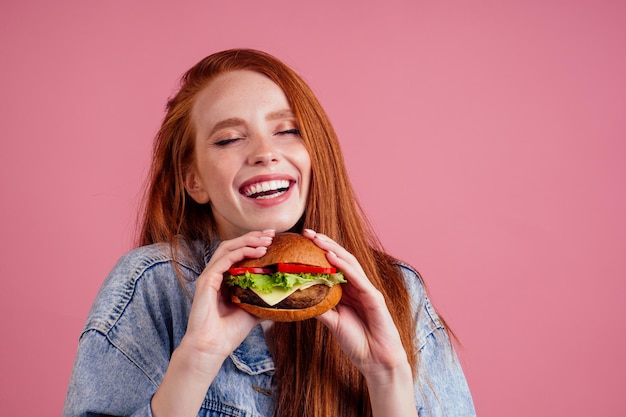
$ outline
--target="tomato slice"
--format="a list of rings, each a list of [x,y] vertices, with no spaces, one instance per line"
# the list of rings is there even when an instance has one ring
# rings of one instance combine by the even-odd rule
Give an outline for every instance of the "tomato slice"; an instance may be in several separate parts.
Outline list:
[[[247,272],[253,273],[256,274],[270,274],[273,272],[271,268],[259,267],[236,267],[228,270],[229,274],[234,276],[239,275],[243,275]]]
[[[302,273],[325,274],[332,274],[336,273],[336,269],[332,267],[323,267],[307,265],[298,264],[294,264],[278,263],[277,268],[278,272],[295,273]]]

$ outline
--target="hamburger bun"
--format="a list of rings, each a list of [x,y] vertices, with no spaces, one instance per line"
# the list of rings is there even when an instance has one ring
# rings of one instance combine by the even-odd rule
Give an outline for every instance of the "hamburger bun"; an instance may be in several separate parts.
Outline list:
[[[312,241],[297,233],[285,232],[275,236],[265,255],[259,258],[247,258],[233,265],[233,267],[261,267],[284,263],[308,265],[328,268],[332,267],[326,257],[326,253],[312,242]]]
[[[290,322],[311,319],[335,307],[339,302],[342,296],[342,286],[330,280],[301,289],[295,291],[285,299],[274,305],[269,305],[260,297],[260,293],[249,288],[243,288],[231,283],[228,287],[231,301],[246,311],[258,317],[279,322]],[[325,252],[308,239],[296,233],[282,233],[275,236],[265,255],[259,258],[253,258],[245,259],[233,265],[230,272],[241,268],[267,268],[275,271],[278,264],[291,264],[297,270],[302,269],[306,273],[307,267],[330,269],[334,272],[334,267],[328,262]],[[346,282],[340,277],[341,282]]]

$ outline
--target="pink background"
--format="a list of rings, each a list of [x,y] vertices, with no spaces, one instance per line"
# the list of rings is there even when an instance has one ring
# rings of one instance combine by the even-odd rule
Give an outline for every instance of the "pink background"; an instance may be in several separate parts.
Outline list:
[[[335,122],[359,196],[388,250],[415,265],[426,278],[432,298],[464,344],[459,350],[480,417],[620,415],[626,409],[624,348],[626,324],[626,162],[626,3],[619,1],[461,1],[378,0],[374,1],[155,1],[3,0],[0,4],[0,182],[1,278],[0,413],[13,416],[60,415],[81,327],[100,284],[119,256],[131,247],[139,191],[146,172],[152,138],[162,117],[164,104],[182,72],[208,53],[235,46],[265,49],[292,65],[310,82]]]

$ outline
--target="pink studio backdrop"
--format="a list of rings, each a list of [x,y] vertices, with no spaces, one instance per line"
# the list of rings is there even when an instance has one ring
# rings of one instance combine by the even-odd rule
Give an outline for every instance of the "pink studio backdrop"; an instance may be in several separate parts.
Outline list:
[[[139,191],[146,172],[152,138],[162,117],[164,104],[182,72],[202,57],[217,50],[244,46],[268,50],[294,66],[313,86],[337,127],[359,197],[388,250],[416,266],[425,276],[432,298],[463,344],[459,351],[481,417],[618,415],[626,409],[624,348],[626,323],[626,199],[624,191],[626,176],[626,3],[618,1],[421,1],[417,0],[213,2],[4,0],[0,4],[0,108],[1,250],[0,318],[2,326],[0,412],[10,416],[60,415],[81,327],[100,284],[118,257],[131,247]]]

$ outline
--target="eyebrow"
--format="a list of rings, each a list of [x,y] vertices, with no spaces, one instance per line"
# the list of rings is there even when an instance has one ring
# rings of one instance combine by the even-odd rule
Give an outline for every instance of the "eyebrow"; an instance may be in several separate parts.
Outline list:
[[[243,119],[237,118],[229,118],[216,123],[215,125],[211,131],[209,135],[209,137],[215,134],[217,131],[228,128],[243,125],[244,123]]]
[[[268,114],[265,119],[268,120],[276,120],[280,119],[293,118],[295,117],[293,111],[290,109],[285,109],[283,110],[279,110]]]
[[[225,119],[215,124],[215,125],[211,131],[209,136],[211,136],[219,130],[233,127],[240,126],[245,124],[244,120],[240,118],[235,117],[231,118]],[[265,120],[269,121],[282,119],[295,118],[294,114],[291,109],[285,109],[272,112],[266,115]]]

